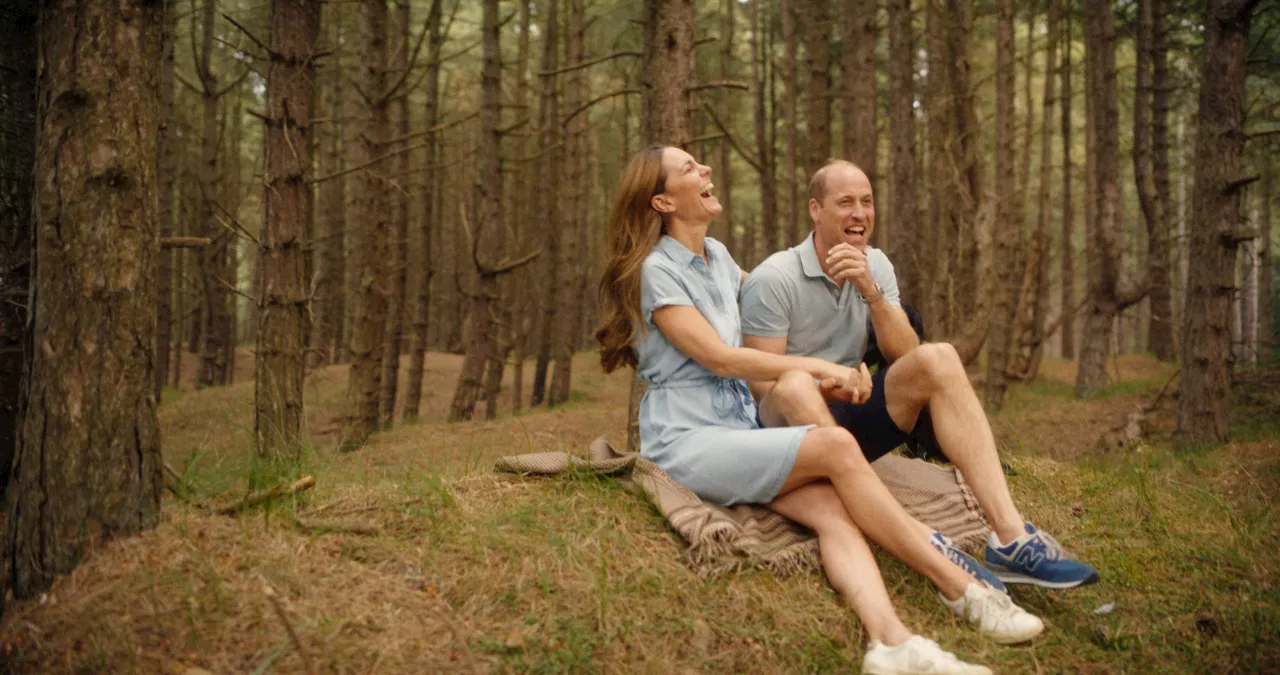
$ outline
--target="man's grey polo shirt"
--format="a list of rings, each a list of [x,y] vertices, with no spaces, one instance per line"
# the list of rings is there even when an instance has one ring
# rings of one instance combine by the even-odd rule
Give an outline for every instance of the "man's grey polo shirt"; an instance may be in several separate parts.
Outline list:
[[[751,272],[741,290],[742,330],[744,334],[770,338],[787,337],[786,354],[815,357],[853,367],[861,362],[867,347],[869,309],[852,283],[840,287],[823,273],[817,257],[812,232],[803,243],[772,255]],[[866,253],[871,274],[892,306],[900,307],[899,290],[893,266],[881,250],[868,247]]]

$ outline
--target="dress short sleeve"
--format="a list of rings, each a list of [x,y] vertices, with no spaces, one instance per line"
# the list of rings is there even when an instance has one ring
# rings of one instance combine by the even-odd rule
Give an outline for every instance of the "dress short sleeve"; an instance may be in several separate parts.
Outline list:
[[[641,274],[641,308],[642,318],[646,325],[654,327],[652,319],[653,312],[665,306],[694,306],[694,302],[685,284],[674,271],[650,259],[643,264]]]

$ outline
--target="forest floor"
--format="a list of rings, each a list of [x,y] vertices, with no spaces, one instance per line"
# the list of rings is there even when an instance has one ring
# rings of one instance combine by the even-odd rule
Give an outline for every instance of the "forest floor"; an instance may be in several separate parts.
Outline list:
[[[593,354],[578,356],[572,401],[557,409],[511,414],[505,398],[498,420],[444,423],[461,358],[430,355],[420,422],[378,434],[360,451],[339,455],[333,448],[347,370],[338,366],[316,370],[306,382],[310,443],[297,467],[260,462],[251,453],[252,355],[241,352],[236,384],[203,392],[168,390],[160,410],[166,461],[183,476],[177,495],[166,492],[162,523],[155,531],[107,544],[37,600],[10,603],[0,625],[0,673],[388,673],[563,672],[694,673],[857,672],[864,641],[856,620],[818,573],[781,577],[755,568],[703,580],[681,562],[682,543],[660,515],[621,481],[585,475],[553,479],[525,479],[493,473],[493,460],[506,454],[558,449],[581,453],[595,436],[624,439],[628,375],[600,373]],[[1280,672],[1280,520],[1273,506],[1280,488],[1280,386],[1237,386],[1232,443],[1187,453],[1169,449],[1175,402],[1162,397],[1146,441],[1125,446],[1098,442],[1168,383],[1174,369],[1145,357],[1122,357],[1112,365],[1113,384],[1096,400],[1072,399],[1073,363],[1048,361],[1038,382],[1011,389],[1006,409],[992,419],[1022,512],[1102,571],[1101,583],[1069,591],[1014,588],[1017,601],[1049,624],[1044,635],[1028,646],[994,646],[944,610],[925,579],[880,554],[885,579],[906,624],[966,658],[1002,672]],[[270,485],[313,474],[316,488],[237,517],[217,515],[211,507],[243,496],[250,484]]]

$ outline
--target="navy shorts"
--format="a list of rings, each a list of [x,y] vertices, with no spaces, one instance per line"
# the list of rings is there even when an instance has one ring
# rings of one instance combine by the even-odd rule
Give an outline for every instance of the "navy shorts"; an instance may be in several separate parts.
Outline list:
[[[882,368],[872,375],[873,389],[871,396],[864,404],[854,404],[846,402],[834,402],[827,404],[836,423],[852,433],[860,446],[864,455],[868,462],[873,462],[906,442],[910,432],[899,429],[888,412],[884,384],[888,368]]]

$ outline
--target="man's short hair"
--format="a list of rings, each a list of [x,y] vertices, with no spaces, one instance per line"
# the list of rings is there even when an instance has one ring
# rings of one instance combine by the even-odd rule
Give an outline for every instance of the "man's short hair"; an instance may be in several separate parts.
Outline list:
[[[809,197],[818,201],[820,205],[824,200],[827,193],[827,173],[830,168],[837,166],[847,166],[858,170],[863,171],[858,165],[848,160],[834,158],[828,160],[826,164],[817,170],[813,175],[809,184]]]

